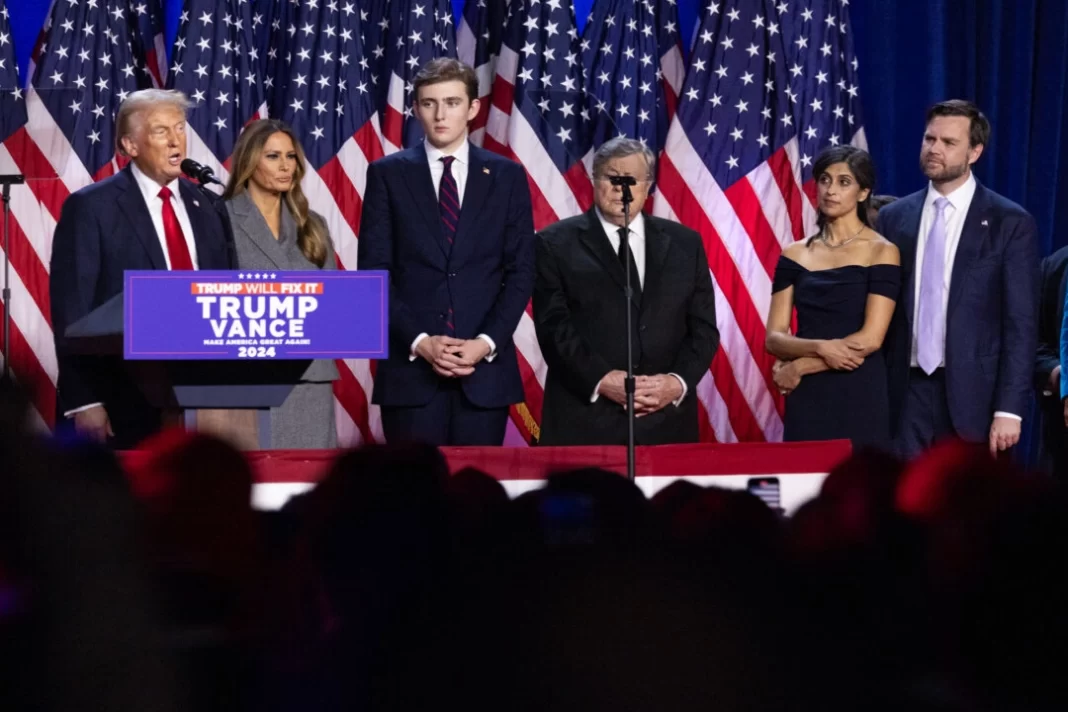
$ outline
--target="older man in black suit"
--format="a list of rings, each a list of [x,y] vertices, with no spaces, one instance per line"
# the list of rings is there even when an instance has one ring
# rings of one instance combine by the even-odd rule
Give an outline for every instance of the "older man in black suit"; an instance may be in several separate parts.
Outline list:
[[[233,267],[225,218],[193,184],[179,180],[186,155],[185,115],[190,102],[180,92],[149,89],[128,94],[116,116],[117,151],[132,161],[115,175],[75,192],[65,200],[55,231],[50,272],[51,311],[59,371],[58,391],[61,409],[80,433],[118,448],[128,448],[160,427],[161,413],[150,405],[126,373],[121,358],[89,356],[74,353],[65,337],[66,328],[123,291],[125,270],[156,270],[229,269]]]
[[[638,141],[618,137],[603,144],[594,157],[595,207],[584,214],[558,222],[542,231],[536,244],[536,280],[533,297],[534,317],[539,343],[549,368],[545,388],[541,445],[624,444],[627,438],[624,383],[626,363],[626,319],[633,320],[635,374],[636,443],[644,445],[698,441],[696,385],[708,368],[719,342],[714,295],[707,259],[699,234],[678,223],[641,214],[654,174],[655,159],[651,151]],[[624,216],[621,188],[610,183],[610,176],[631,176],[638,182],[632,189],[635,211],[628,227]],[[626,229],[631,256],[633,297],[624,301],[625,274],[621,235]]]

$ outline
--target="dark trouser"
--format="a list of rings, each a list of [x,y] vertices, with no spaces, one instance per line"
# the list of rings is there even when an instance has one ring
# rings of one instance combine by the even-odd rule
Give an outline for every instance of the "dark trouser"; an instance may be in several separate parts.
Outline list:
[[[909,375],[909,381],[898,432],[895,439],[894,448],[898,456],[904,459],[910,459],[918,455],[935,443],[955,435],[948,404],[944,369],[940,368],[928,376],[921,368],[911,368]]]
[[[1045,458],[1052,474],[1060,478],[1068,479],[1068,429],[1065,428],[1062,401],[1056,397],[1042,397],[1041,401],[1042,407],[1043,429],[1042,433]]]
[[[381,408],[383,428],[387,442],[421,442],[437,446],[453,445],[458,446],[499,446],[503,444],[509,408],[480,408],[471,403],[464,394],[459,380],[443,379],[436,394],[427,405],[415,407],[395,407],[385,406]]]

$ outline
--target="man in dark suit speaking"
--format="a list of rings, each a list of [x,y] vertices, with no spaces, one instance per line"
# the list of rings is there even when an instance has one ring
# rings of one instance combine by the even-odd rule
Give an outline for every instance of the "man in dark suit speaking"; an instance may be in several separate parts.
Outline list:
[[[595,207],[582,215],[564,220],[545,229],[538,237],[536,248],[537,277],[533,297],[533,311],[539,343],[549,368],[545,385],[541,445],[625,444],[627,438],[624,381],[627,362],[626,319],[633,321],[633,361],[635,368],[636,443],[646,445],[698,441],[696,386],[707,370],[718,345],[714,295],[706,255],[699,234],[677,223],[641,214],[656,166],[652,152],[638,141],[618,137],[603,144],[594,156]],[[631,254],[633,298],[625,304],[621,231],[626,230],[621,188],[610,183],[609,176],[630,176],[636,179],[628,237]]]
[[[1036,351],[1039,267],[1035,220],[1021,207],[979,184],[970,170],[990,140],[990,123],[973,103],[953,99],[935,105],[928,110],[920,155],[921,168],[929,180],[929,186],[882,209],[879,215],[879,231],[900,248],[904,289],[885,343],[891,399],[891,422],[899,454],[911,458],[941,438],[955,435],[967,441],[988,443],[991,453],[1006,450],[1018,442],[1031,391]]]
[[[440,58],[426,63],[414,78],[415,113],[426,135],[425,141],[372,163],[368,170],[359,238],[358,269],[390,271],[390,355],[378,363],[372,402],[381,406],[383,430],[388,441],[417,440],[435,445],[502,445],[509,405],[523,401],[524,393],[512,336],[528,302],[534,279],[532,202],[525,172],[521,165],[469,143],[468,124],[479,112],[478,79],[473,69],[454,59]]]
[[[120,358],[74,354],[65,340],[65,329],[124,290],[124,270],[156,270],[231,269],[225,220],[204,195],[189,183],[179,180],[186,153],[185,123],[189,100],[179,92],[150,89],[129,93],[116,115],[117,152],[132,161],[115,175],[71,194],[65,201],[54,234],[50,273],[51,312],[59,368],[58,389],[61,409],[80,433],[118,448],[129,448],[160,427],[161,414],[151,407],[128,376]]]

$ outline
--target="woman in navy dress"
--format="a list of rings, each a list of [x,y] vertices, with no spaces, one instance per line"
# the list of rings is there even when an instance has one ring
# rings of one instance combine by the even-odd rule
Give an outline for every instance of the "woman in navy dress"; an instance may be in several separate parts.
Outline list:
[[[813,174],[818,184],[819,233],[784,250],[777,266],[767,327],[766,350],[778,358],[773,380],[785,396],[784,441],[850,439],[855,447],[890,447],[889,405],[886,369],[881,347],[893,314],[901,283],[900,257],[897,247],[875,232],[868,220],[868,203],[874,187],[875,169],[869,153],[851,146],[833,146],[816,158]],[[797,310],[797,333],[791,334],[791,316]]]

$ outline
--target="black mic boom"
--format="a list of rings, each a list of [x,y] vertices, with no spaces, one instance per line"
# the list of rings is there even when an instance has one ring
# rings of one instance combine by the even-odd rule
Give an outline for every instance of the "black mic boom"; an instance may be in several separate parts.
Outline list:
[[[626,175],[609,175],[607,177],[611,185],[616,186],[635,186],[637,182],[635,177]]]
[[[181,162],[180,167],[183,173],[195,179],[202,184],[212,183],[222,185],[222,183],[215,177],[212,169],[187,158]]]

